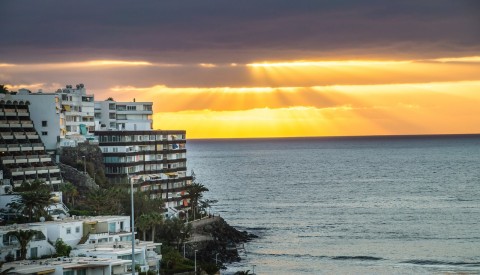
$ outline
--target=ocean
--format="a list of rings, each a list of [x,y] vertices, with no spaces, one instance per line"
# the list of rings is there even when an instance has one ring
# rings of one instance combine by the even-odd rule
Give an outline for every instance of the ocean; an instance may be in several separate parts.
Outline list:
[[[187,140],[188,169],[194,169],[196,180],[211,189],[205,193],[205,198],[218,200],[210,212],[221,215],[230,225],[260,236],[240,249],[241,262],[229,264],[222,274],[231,274],[240,270],[254,270],[258,274],[480,274],[480,135],[466,135],[462,136],[427,136],[257,139],[207,140]]]

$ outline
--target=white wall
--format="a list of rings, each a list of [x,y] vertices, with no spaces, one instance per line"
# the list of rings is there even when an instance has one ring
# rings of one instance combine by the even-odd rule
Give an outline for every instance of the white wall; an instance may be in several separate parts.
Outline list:
[[[30,104],[29,109],[30,117],[34,124],[34,126],[46,148],[47,151],[57,150],[57,139],[60,135],[60,113],[57,109],[56,100],[57,94],[35,93],[31,94],[18,94],[11,96],[15,99],[29,100]],[[47,126],[42,126],[42,121],[47,121]],[[47,135],[41,133],[46,131]]]

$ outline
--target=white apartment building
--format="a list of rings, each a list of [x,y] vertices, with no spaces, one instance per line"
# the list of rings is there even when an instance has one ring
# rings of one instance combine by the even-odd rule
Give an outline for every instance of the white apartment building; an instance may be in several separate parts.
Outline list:
[[[40,180],[56,188],[62,181],[59,167],[54,164],[51,156],[47,154],[46,147],[41,139],[42,135],[34,128],[34,122],[31,121],[34,116],[30,111],[32,103],[28,100],[14,99],[13,96],[8,95],[0,99],[0,168],[4,179],[8,179],[10,184],[14,186],[20,186],[23,181],[29,181]],[[50,121],[46,124],[50,126]]]
[[[41,90],[35,93],[25,89],[21,89],[11,96],[16,100],[27,100],[31,103],[29,107],[35,127],[41,136],[42,141],[45,145],[47,150],[51,152],[56,150],[61,146],[73,146],[78,142],[82,142],[88,139],[94,139],[92,132],[95,130],[94,111],[94,98],[93,94],[88,94],[83,84],[78,84],[75,88],[71,85],[66,85],[66,88],[60,89],[52,93],[44,93]]]
[[[17,261],[4,264],[4,269],[15,268],[7,274],[17,275],[21,274],[24,275],[28,274],[69,275],[125,275],[131,274],[131,270],[127,269],[131,266],[131,261],[125,260],[103,258],[83,257],[60,257],[58,258],[50,258],[39,260],[33,260]]]
[[[127,130],[131,131],[142,130],[152,130],[152,115],[153,113],[152,108],[153,102],[135,102],[135,98],[132,102],[117,102],[110,99],[103,101],[95,101],[95,110],[96,130]]]
[[[32,119],[34,126],[38,133],[47,151],[54,151],[57,149],[59,141],[65,137],[66,132],[65,115],[62,111],[62,108],[59,95],[54,93],[42,93],[44,92],[32,93],[25,89],[20,89],[17,93],[18,94],[12,95],[12,99],[28,101],[30,103],[29,107],[30,117]]]

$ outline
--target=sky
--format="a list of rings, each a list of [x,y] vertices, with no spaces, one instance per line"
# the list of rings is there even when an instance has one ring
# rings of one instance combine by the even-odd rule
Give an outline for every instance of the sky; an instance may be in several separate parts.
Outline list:
[[[480,133],[480,14],[480,0],[335,0],[245,0],[241,1],[221,0],[138,1],[116,0],[93,1],[27,0],[1,0],[0,8],[0,84],[6,84],[11,91],[23,88],[52,92],[69,84],[83,83],[97,101],[112,97],[118,101],[154,101],[154,129],[187,130],[187,138],[224,138],[447,134]]]

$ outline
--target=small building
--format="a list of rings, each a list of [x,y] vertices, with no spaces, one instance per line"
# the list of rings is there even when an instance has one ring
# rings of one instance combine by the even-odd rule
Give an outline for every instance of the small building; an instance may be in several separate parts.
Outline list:
[[[56,275],[123,275],[132,274],[128,267],[131,266],[131,261],[118,259],[83,257],[61,257],[59,258],[54,258],[38,260],[28,260],[5,263],[3,267],[4,269],[13,268],[8,274],[17,275],[37,275],[41,274]]]
[[[22,224],[6,226],[0,226],[0,261],[5,261],[9,258],[18,260],[20,257],[20,246],[19,242],[15,237],[11,236],[6,236],[8,232],[23,230],[23,231],[30,230],[36,230],[40,232],[33,237],[33,238],[29,243],[27,249],[27,259],[35,259],[39,258],[43,256],[50,256],[55,254],[55,248],[48,242],[47,235],[47,228],[41,223],[36,223],[32,224]]]

